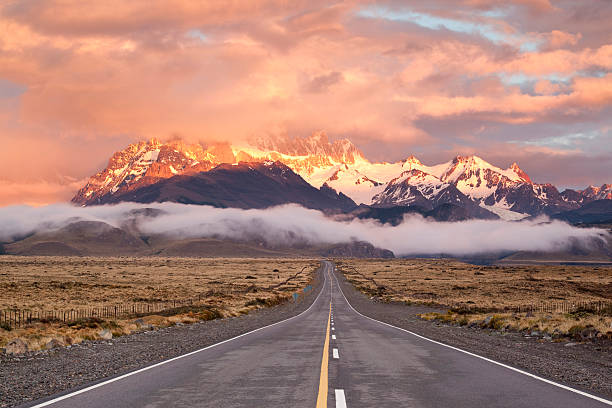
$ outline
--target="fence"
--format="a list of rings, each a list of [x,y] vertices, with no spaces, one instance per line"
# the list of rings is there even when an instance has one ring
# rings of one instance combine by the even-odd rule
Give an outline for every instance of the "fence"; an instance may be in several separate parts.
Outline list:
[[[454,307],[451,309],[462,312],[483,313],[499,312],[534,313],[574,313],[582,311],[598,314],[604,313],[608,314],[612,314],[612,301],[567,301],[545,302],[543,301],[534,303],[515,306],[510,306],[496,307],[495,305],[489,306],[468,305],[462,304]]]
[[[7,328],[18,328],[34,322],[73,322],[82,319],[95,318],[99,318],[103,319],[108,318],[127,318],[167,311],[178,308],[192,306],[204,306],[200,296],[196,298],[179,299],[155,302],[136,302],[107,306],[61,310],[46,310],[14,309],[0,310],[0,326]]]
[[[554,313],[573,313],[581,310],[588,311],[592,311],[596,313],[607,312],[612,312],[612,301],[560,301],[558,302],[543,302],[527,305],[523,305],[511,308],[512,311],[521,312],[531,312]]]
[[[127,318],[168,311],[181,307],[194,306],[205,306],[200,295],[196,298],[180,299],[152,302],[136,302],[98,307],[63,310],[46,310],[14,309],[0,310],[0,327],[7,328],[19,328],[35,322],[60,322],[69,323],[82,319],[95,318],[108,319]],[[279,283],[265,288],[269,290],[278,288],[297,278],[308,267],[303,267],[300,271]],[[313,285],[317,284],[319,278],[315,278],[308,286],[303,289],[303,294],[297,293],[292,297],[295,303],[300,295],[305,296],[308,291],[312,290]],[[241,292],[248,292],[251,287],[246,287]]]

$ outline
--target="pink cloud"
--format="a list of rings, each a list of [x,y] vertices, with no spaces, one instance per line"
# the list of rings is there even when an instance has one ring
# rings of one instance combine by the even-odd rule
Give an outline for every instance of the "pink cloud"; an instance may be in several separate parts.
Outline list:
[[[453,119],[463,123],[478,120],[502,127],[528,123],[545,124],[558,117],[570,123],[595,122],[610,123],[605,113],[612,103],[612,50],[606,16],[612,17],[610,10],[581,3],[563,8],[548,1],[452,0],[384,2],[374,4],[408,8],[423,14],[492,27],[496,32],[522,39],[515,44],[490,40],[474,33],[424,27],[412,22],[361,17],[358,12],[373,2],[349,1],[332,5],[323,1],[164,1],[98,2],[25,0],[0,7],[0,78],[24,86],[24,93],[0,100],[0,139],[7,148],[0,156],[0,174],[8,175],[8,182],[37,184],[40,180],[53,184],[56,172],[79,180],[100,168],[111,151],[139,138],[179,136],[194,140],[242,140],[256,134],[276,132],[304,135],[318,129],[359,140],[365,146],[382,143],[406,146],[406,156],[415,148],[460,150],[459,137],[467,144],[482,140],[484,134],[449,134],[445,146],[443,136],[428,133],[421,126],[422,118]],[[24,152],[44,158],[26,167],[17,158]],[[544,41],[529,53],[519,47],[531,41]],[[524,75],[529,86],[507,80]]]

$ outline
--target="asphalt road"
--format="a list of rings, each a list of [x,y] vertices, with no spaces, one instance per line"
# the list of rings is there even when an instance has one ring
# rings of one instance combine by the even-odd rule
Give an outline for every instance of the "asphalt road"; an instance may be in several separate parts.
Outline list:
[[[178,358],[72,392],[27,405],[38,407],[182,407],[400,407],[602,407],[612,404],[540,379],[371,319],[360,314],[351,307],[339,288],[331,263],[325,262],[325,285],[311,307],[298,316]]]

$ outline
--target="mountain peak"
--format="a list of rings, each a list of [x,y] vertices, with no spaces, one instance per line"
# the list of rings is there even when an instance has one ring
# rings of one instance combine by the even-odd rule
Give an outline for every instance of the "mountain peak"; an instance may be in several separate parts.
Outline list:
[[[461,163],[472,162],[474,163],[478,161],[478,160],[483,161],[480,157],[473,155],[457,155],[453,160],[453,162]]]
[[[524,182],[529,183],[531,184],[532,182],[529,176],[518,166],[517,162],[514,162],[510,167],[509,169],[511,170],[519,176]]]
[[[306,137],[291,137],[287,135],[280,135],[260,137],[250,141],[256,148],[266,152],[276,152],[287,155],[294,156],[311,156],[328,159],[337,163],[354,163],[357,158],[364,158],[362,153],[348,138],[340,139],[330,142],[327,134],[323,131],[317,131]]]
[[[403,162],[405,164],[411,164],[422,165],[422,162],[417,158],[413,155],[408,156]]]

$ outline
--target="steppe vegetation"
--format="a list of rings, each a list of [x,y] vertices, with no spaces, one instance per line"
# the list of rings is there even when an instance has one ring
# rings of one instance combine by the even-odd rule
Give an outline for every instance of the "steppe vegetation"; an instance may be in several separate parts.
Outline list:
[[[398,302],[436,306],[447,311],[421,314],[422,318],[441,322],[507,331],[522,331],[529,335],[552,339],[584,340],[596,338],[612,338],[612,267],[590,266],[539,265],[501,266],[477,266],[453,260],[427,259],[395,259],[391,260],[342,260],[337,262],[338,267],[355,287],[370,297],[385,302]]]
[[[59,319],[36,320],[18,329],[3,324],[0,330],[0,348],[18,338],[31,350],[74,344],[83,341],[125,335],[133,332],[224,317],[238,316],[263,307],[275,305],[291,300],[294,293],[299,293],[312,282],[319,261],[304,259],[160,258],[100,257],[31,257],[1,256],[0,261],[0,310],[14,309],[29,310],[63,310],[113,306],[119,304],[158,302],[195,298],[202,300],[194,305],[173,308],[160,313],[136,315],[120,319],[93,317],[64,322]]]

